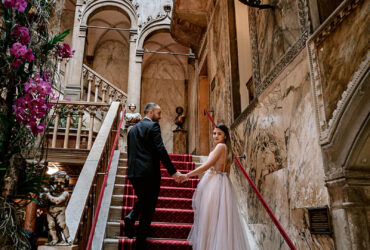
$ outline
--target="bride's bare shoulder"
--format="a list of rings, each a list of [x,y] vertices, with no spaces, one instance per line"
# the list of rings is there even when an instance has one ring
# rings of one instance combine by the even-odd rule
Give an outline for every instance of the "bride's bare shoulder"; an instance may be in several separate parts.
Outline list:
[[[222,143],[218,143],[215,148],[215,151],[220,152],[220,153],[226,150],[227,150],[227,148],[226,144]]]
[[[227,145],[224,143],[218,143],[216,146],[216,148],[220,148],[225,149],[227,148]]]

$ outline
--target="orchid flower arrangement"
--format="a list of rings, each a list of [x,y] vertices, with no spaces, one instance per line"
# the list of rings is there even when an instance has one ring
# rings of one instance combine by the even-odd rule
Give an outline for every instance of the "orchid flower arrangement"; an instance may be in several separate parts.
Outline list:
[[[55,35],[48,28],[53,8],[57,0],[0,0],[0,128],[0,186],[2,191],[0,198],[0,245],[3,245],[2,239],[7,236],[8,241],[10,240],[17,249],[29,249],[30,245],[22,229],[21,219],[13,217],[31,201],[38,202],[36,198],[45,183],[42,176],[34,176],[34,172],[43,173],[42,169],[27,171],[43,165],[39,164],[43,156],[44,138],[46,129],[50,123],[49,115],[52,105],[51,100],[56,98],[53,90],[57,65],[57,58],[71,58],[74,53],[68,44],[63,43],[63,39],[69,34],[69,30]],[[27,165],[25,159],[33,159],[34,166]],[[15,208],[13,212],[8,209],[1,209],[5,207]]]

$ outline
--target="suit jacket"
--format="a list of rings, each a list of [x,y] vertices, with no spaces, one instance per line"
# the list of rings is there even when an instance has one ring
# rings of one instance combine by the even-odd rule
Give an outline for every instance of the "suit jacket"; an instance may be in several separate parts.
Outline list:
[[[143,120],[132,127],[129,132],[127,140],[128,148],[128,179],[139,178],[151,178],[156,177],[160,178],[161,175],[160,170],[160,160],[166,168],[169,174],[172,175],[177,172],[170,159],[162,140],[160,126],[158,122],[154,122],[147,118],[144,118]]]

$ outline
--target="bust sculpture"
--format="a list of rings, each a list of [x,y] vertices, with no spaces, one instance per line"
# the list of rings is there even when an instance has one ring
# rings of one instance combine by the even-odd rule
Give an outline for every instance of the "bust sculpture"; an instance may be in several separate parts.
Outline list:
[[[130,104],[128,107],[130,112],[126,112],[125,116],[126,124],[126,128],[132,127],[133,126],[137,123],[141,121],[142,117],[141,117],[140,113],[135,113],[136,107],[136,105],[134,104]]]
[[[70,245],[71,243],[69,231],[65,221],[65,212],[68,202],[70,196],[68,191],[65,191],[65,187],[67,187],[69,183],[69,177],[65,171],[59,171],[51,176],[49,182],[53,189],[51,190],[46,190],[46,192],[41,194],[41,202],[47,206],[47,218],[49,233],[51,240],[46,244],[51,246],[56,245]],[[62,234],[65,236],[63,240]]]
[[[185,122],[185,115],[183,114],[184,110],[181,106],[180,106],[176,108],[176,111],[177,115],[175,119],[175,123],[177,126],[176,130],[177,129],[183,129],[182,127]]]

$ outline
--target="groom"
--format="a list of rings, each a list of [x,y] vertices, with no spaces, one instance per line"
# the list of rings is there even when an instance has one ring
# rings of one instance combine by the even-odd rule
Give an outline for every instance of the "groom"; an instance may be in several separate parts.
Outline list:
[[[186,177],[176,170],[171,161],[162,140],[159,122],[161,118],[161,110],[160,106],[154,103],[148,103],[144,109],[144,113],[145,117],[138,123],[132,127],[128,134],[127,142],[128,148],[128,178],[132,184],[138,199],[134,206],[132,211],[124,218],[125,228],[125,235],[129,238],[133,238],[135,222],[140,213],[141,215],[135,245],[135,249],[146,249],[146,238],[149,234],[151,221],[156,205],[160,189],[161,172],[160,171],[160,160],[166,168],[170,176],[172,176],[176,182],[183,182]]]

